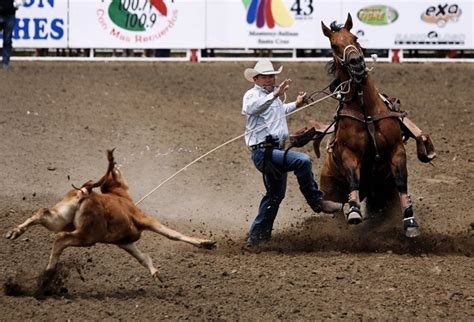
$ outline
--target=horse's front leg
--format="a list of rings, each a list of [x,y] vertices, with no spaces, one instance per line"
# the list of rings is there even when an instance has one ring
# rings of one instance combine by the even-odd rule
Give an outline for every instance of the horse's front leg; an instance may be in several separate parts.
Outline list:
[[[361,165],[360,158],[349,150],[345,149],[342,154],[343,166],[345,171],[346,179],[349,185],[349,190],[350,192],[348,198],[349,210],[346,215],[347,223],[350,224],[357,224],[361,223],[363,219],[361,211],[361,204],[359,195],[360,185],[360,169]]]
[[[392,154],[391,159],[391,171],[394,178],[396,187],[399,193],[400,203],[403,216],[403,224],[406,237],[413,238],[419,236],[420,234],[419,226],[415,219],[411,199],[408,190],[407,180],[408,176],[406,164],[406,153],[403,145],[399,145]]]

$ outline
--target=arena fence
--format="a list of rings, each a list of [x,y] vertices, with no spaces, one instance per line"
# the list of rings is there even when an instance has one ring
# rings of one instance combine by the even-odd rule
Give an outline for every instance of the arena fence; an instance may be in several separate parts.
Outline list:
[[[299,62],[328,62],[332,55],[325,50],[302,50],[294,49],[290,50],[234,49],[208,49],[200,50],[194,49],[170,50],[167,57],[157,57],[147,55],[147,50],[139,49],[133,50],[132,54],[126,55],[123,49],[66,49],[44,49],[39,53],[34,49],[16,49],[12,61],[63,61],[106,62],[118,61],[123,62],[217,62],[254,61],[263,57],[268,57],[276,61]],[[474,63],[474,51],[458,51],[452,50],[448,51],[406,50],[401,49],[379,50],[367,50],[367,60],[374,53],[378,55],[377,62],[388,63]]]

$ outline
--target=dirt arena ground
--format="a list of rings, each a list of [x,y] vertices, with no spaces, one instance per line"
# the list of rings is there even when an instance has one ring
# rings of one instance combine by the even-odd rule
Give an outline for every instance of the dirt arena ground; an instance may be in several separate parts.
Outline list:
[[[189,168],[142,202],[140,206],[170,226],[188,234],[216,239],[219,247],[212,251],[202,250],[146,232],[137,246],[149,254],[160,269],[164,283],[155,283],[147,271],[122,250],[110,245],[67,249],[62,257],[58,275],[47,296],[41,299],[33,297],[37,278],[46,266],[54,235],[38,225],[14,241],[0,239],[1,320],[45,320],[160,319],[239,320],[379,319],[426,320],[431,319],[474,320],[474,197],[474,113],[473,106],[474,64],[378,64],[372,74],[380,90],[401,99],[403,108],[424,131],[432,135],[438,154],[433,166],[417,162],[414,141],[407,144],[410,187],[416,215],[422,227],[422,236],[415,240],[404,239],[399,213],[375,224],[368,221],[357,227],[348,227],[342,217],[316,216],[305,203],[292,176],[274,228],[274,240],[255,253],[242,248],[247,230],[256,213],[263,187],[260,175],[252,164],[242,139],[219,150]],[[72,183],[78,185],[89,179],[100,178],[106,167],[105,149],[116,147],[116,155],[135,199],[139,199],[172,174],[214,147],[243,133],[244,118],[240,115],[242,94],[251,86],[243,77],[243,70],[253,63],[83,63],[15,62],[9,72],[0,71],[0,155],[2,191],[0,195],[0,230],[2,237],[13,226],[25,220],[37,207],[49,207],[61,199]],[[289,96],[292,100],[299,89],[312,91],[326,86],[331,79],[324,72],[324,63],[286,63],[281,77],[291,77],[294,82]],[[336,107],[334,101],[326,102],[289,117],[290,130],[294,131],[304,126],[307,119],[315,116],[328,123]],[[306,146],[314,161],[314,172],[319,175],[322,162]]]

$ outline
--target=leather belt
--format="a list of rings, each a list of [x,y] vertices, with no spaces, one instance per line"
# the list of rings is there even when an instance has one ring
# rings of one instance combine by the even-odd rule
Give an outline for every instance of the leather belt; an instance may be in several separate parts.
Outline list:
[[[264,142],[249,146],[250,151],[254,151],[261,148],[267,148],[271,147],[279,149],[283,149],[285,148],[285,144],[283,141],[281,144],[277,141],[278,142]]]

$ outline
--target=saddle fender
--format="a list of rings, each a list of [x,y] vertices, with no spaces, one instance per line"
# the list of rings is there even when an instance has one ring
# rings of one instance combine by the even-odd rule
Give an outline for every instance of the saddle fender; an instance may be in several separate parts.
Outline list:
[[[407,134],[410,137],[414,138],[416,143],[417,153],[418,160],[424,163],[428,163],[434,160],[436,156],[435,149],[430,136],[428,134],[424,134],[411,120],[406,117],[400,120],[403,133]]]
[[[313,141],[313,145],[316,156],[320,159],[320,144],[326,134],[334,133],[335,129],[334,124],[330,126],[322,123],[316,120],[309,120],[309,126],[302,128],[290,136],[291,147],[303,147],[311,141]]]
[[[420,161],[424,163],[429,163],[435,159],[436,155],[435,149],[430,136],[422,132],[422,131],[415,123],[405,116],[406,117],[399,118],[402,131],[404,137],[404,141],[407,141],[410,137],[415,139],[417,150],[417,156]],[[400,105],[401,107],[401,101],[397,98],[389,96],[385,94],[379,94],[380,97],[389,109],[393,111],[401,112]]]

